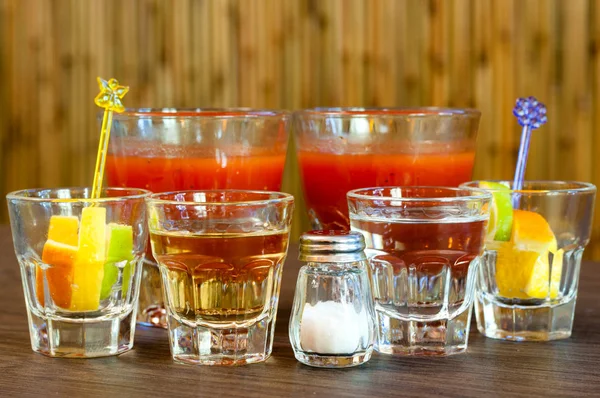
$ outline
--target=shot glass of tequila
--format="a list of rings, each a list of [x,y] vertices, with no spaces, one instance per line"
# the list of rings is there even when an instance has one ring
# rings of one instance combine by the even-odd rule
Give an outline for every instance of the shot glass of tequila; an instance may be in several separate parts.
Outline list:
[[[596,189],[591,183],[556,181],[525,181],[521,190],[512,189],[513,182],[501,181],[476,181],[462,186],[484,188],[493,194],[493,206],[486,238],[486,251],[478,273],[475,312],[479,331],[487,337],[518,341],[542,341],[569,338],[572,330],[582,255],[590,237]]]
[[[376,351],[388,354],[419,355],[450,355],[467,350],[476,274],[484,248],[484,239],[489,213],[491,195],[483,190],[467,188],[419,187],[380,187],[354,190],[347,194],[351,229],[363,233],[366,243],[366,253],[371,266],[377,324]]]
[[[36,189],[17,191],[7,195],[11,227],[15,250],[20,267],[28,316],[31,344],[34,351],[53,357],[98,357],[120,354],[133,348],[142,260],[148,238],[147,229],[145,197],[151,193],[143,189],[106,188],[99,199],[91,199],[91,188],[66,188],[62,189]]]
[[[293,196],[282,193],[254,191],[218,190],[214,191],[183,191],[150,195],[148,200],[149,224],[153,254],[158,262],[162,277],[171,352],[175,361],[181,363],[215,365],[239,365],[265,361],[271,355],[283,263],[287,253],[293,206]]]
[[[378,186],[443,186],[456,187],[462,183],[470,181],[475,157],[475,146],[481,112],[471,109],[427,108],[316,108],[299,111],[294,114],[294,127],[298,159],[303,183],[303,191],[310,221],[313,229],[349,229],[349,223],[346,193],[354,189]]]
[[[110,186],[136,187],[146,189],[156,193],[183,190],[234,189],[280,191],[287,150],[289,113],[284,111],[237,108],[217,109],[143,109],[128,109],[122,113],[114,115],[109,149],[106,164],[107,179]],[[145,324],[166,327],[165,312],[162,300],[160,273],[150,251],[145,259],[141,285],[138,321]]]

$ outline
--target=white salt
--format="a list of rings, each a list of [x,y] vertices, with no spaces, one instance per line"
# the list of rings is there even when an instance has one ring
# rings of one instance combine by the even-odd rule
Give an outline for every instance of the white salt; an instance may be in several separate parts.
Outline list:
[[[307,303],[304,307],[300,328],[300,334],[301,346],[304,351],[310,351],[321,354],[352,354],[368,344],[369,340],[369,322],[366,311],[363,309],[357,313],[353,304],[341,303],[333,301],[318,302],[315,306]]]

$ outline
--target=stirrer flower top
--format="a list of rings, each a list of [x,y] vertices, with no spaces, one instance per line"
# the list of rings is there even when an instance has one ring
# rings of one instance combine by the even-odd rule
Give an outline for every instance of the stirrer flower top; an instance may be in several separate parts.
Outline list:
[[[532,130],[537,129],[547,122],[546,109],[545,105],[540,102],[534,97],[531,96],[527,98],[518,98],[515,106],[513,110],[513,114],[517,119],[519,124],[523,126],[519,151],[513,184],[513,189],[518,191],[522,189],[530,143]]]
[[[95,104],[104,109],[103,119],[96,163],[92,192],[91,198],[99,198],[101,193],[105,167],[107,150],[110,137],[110,131],[112,123],[112,116],[113,112],[122,113],[125,109],[121,101],[130,88],[126,86],[120,86],[117,80],[112,78],[107,81],[99,77],[97,79],[100,90],[100,92],[95,99]]]
[[[514,106],[513,113],[522,127],[528,126],[534,129],[537,129],[547,122],[546,109],[545,105],[541,103],[534,97],[531,96],[527,98],[518,98],[515,107]]]

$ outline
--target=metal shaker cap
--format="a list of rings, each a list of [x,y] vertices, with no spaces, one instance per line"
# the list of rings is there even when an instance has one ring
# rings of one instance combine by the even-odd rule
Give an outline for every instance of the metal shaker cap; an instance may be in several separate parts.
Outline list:
[[[299,258],[300,261],[316,262],[353,262],[367,259],[364,253],[365,245],[364,237],[361,233],[353,231],[333,230],[319,230],[305,233],[300,237]]]

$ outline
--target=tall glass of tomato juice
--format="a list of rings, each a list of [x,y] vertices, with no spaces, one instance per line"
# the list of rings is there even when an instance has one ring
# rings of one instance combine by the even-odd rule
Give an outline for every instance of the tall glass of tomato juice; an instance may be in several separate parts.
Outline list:
[[[137,187],[147,189],[156,193],[180,190],[191,190],[230,189],[280,191],[287,148],[290,113],[283,111],[248,109],[128,109],[123,113],[114,115],[106,167],[108,186]],[[166,321],[161,289],[161,278],[148,244],[140,291],[138,321],[145,324],[166,327]]]
[[[471,179],[475,156],[476,139],[481,112],[472,109],[432,108],[315,108],[296,112],[294,116],[294,131],[305,200],[313,229],[349,229],[349,223],[346,193],[351,190],[375,186],[438,186],[455,187]]]

